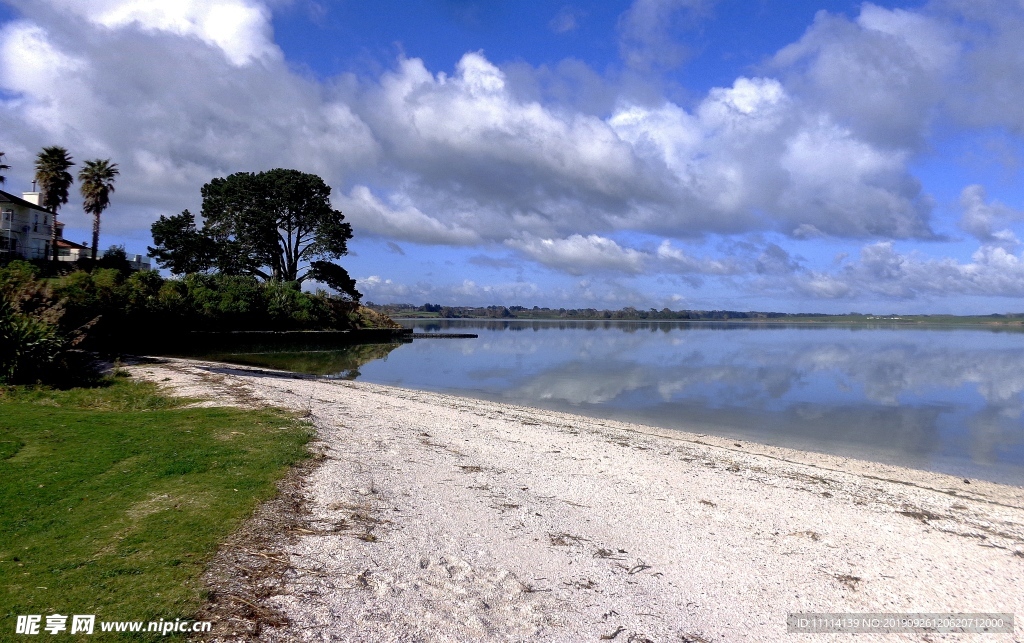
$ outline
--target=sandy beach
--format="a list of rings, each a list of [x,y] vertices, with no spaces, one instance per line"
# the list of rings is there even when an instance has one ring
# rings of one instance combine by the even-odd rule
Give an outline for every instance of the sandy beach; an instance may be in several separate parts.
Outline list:
[[[224,546],[208,578],[214,591],[209,613],[245,606],[218,622],[220,640],[299,641],[847,641],[849,634],[787,634],[787,614],[800,612],[915,613],[1024,613],[1024,489],[812,453],[453,396],[355,382],[300,379],[278,373],[186,360],[160,359],[131,366],[132,373],[213,405],[274,405],[299,411],[316,426],[318,459],[290,482],[291,518],[275,523],[273,502],[261,509],[243,538]],[[1019,622],[1015,634],[860,634],[856,641],[1020,641],[1024,630]]]

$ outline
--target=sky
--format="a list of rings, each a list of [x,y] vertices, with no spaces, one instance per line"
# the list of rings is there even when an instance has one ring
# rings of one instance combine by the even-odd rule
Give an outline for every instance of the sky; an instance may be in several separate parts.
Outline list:
[[[766,310],[787,312],[980,314],[1024,311],[1024,0],[845,1],[659,0],[557,2],[445,0],[356,2],[347,0],[0,0],[0,147],[10,168],[4,190],[17,194],[30,189],[35,155],[45,145],[63,145],[77,161],[110,157],[121,169],[111,207],[103,215],[101,246],[124,244],[130,254],[144,253],[155,218],[201,208],[200,187],[215,176],[285,167],[320,174],[332,187],[332,202],[354,227],[350,253],[343,261],[367,302],[564,307]],[[69,240],[87,240],[92,226],[76,192],[61,212]]]

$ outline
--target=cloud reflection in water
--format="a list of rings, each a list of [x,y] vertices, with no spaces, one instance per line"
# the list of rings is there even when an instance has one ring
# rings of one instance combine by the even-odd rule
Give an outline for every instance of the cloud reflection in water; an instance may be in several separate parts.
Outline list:
[[[811,328],[659,324],[487,322],[469,320],[430,323],[446,330],[475,329],[481,338],[458,342],[422,341],[395,351],[388,363],[367,365],[364,380],[461,393],[579,413],[730,436],[761,442],[1024,484],[1024,334],[971,330]]]

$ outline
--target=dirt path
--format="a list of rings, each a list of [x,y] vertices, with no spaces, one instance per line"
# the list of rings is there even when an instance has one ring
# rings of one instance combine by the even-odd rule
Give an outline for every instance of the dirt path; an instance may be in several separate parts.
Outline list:
[[[260,641],[810,641],[849,640],[849,635],[786,634],[786,617],[791,612],[1009,612],[1024,616],[1024,489],[838,458],[483,401],[360,383],[307,380],[177,360],[132,367],[137,375],[234,403],[279,405],[307,413],[318,428],[323,461],[294,483],[292,518],[249,531],[248,561],[275,560],[262,574],[224,564],[217,567],[263,622]],[[856,640],[980,640],[977,635],[859,635]],[[993,634],[983,641],[1021,640],[1010,634]]]

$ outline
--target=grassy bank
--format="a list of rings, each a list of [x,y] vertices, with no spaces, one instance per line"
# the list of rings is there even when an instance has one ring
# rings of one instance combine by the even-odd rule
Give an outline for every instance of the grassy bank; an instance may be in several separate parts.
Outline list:
[[[188,618],[203,600],[200,574],[219,544],[260,502],[275,494],[275,483],[291,465],[305,457],[310,430],[294,417],[275,410],[250,411],[224,408],[183,408],[182,401],[162,396],[154,385],[116,377],[102,387],[61,391],[20,388],[0,389],[0,640],[13,639],[18,614],[50,614],[95,614],[98,621]]]

